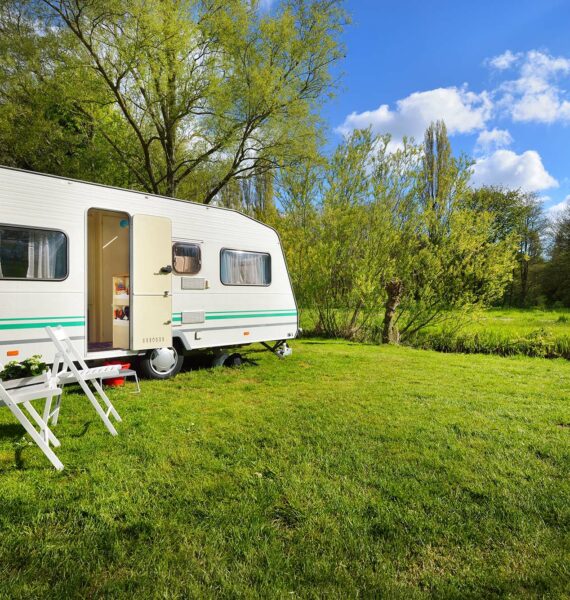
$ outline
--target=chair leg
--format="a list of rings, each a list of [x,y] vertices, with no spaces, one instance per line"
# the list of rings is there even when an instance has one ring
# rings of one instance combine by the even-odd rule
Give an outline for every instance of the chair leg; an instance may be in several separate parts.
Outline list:
[[[87,396],[90,401],[98,414],[111,434],[115,436],[118,434],[116,430],[89,387],[87,383],[84,379],[79,378],[78,382]]]
[[[54,409],[49,417],[46,421],[49,424],[50,419],[53,426],[57,425],[60,410],[61,400],[62,395],[59,395],[56,401],[56,403]],[[62,389],[63,391],[63,387],[62,385]]]
[[[45,418],[43,419],[37,412],[31,403],[28,401],[23,403],[28,412],[32,417],[40,429],[40,433],[48,446],[50,442],[56,447],[60,447],[61,444],[57,438],[50,429]]]
[[[11,411],[32,438],[40,448],[51,463],[57,470],[61,470],[64,468],[63,464],[33,426],[20,408],[15,403],[11,403],[7,405]],[[29,405],[29,403],[24,403]]]
[[[42,420],[45,422],[49,429],[49,424],[51,409],[53,398],[52,396],[48,396],[46,399],[44,407],[43,416]],[[48,443],[49,441],[47,433],[47,431],[45,436],[44,437]]]
[[[108,408],[110,412],[116,420],[118,422],[123,422],[120,416],[108,398],[102,387],[96,379],[93,379],[92,382],[95,389],[99,395],[105,403]]]

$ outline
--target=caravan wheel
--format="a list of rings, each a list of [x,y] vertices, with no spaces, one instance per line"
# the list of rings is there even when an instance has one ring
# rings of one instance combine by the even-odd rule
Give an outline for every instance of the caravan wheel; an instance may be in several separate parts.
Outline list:
[[[185,357],[175,349],[177,348],[170,347],[151,350],[147,352],[145,356],[140,361],[140,368],[143,375],[152,379],[167,379],[176,375],[181,369]]]

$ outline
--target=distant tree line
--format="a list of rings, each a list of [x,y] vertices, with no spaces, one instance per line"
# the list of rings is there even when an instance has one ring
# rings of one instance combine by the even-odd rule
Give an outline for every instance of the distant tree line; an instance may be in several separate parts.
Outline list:
[[[327,158],[320,150],[324,136],[318,108],[334,90],[333,68],[343,55],[339,37],[347,18],[337,0],[282,0],[272,12],[261,11],[256,0],[176,0],[153,2],[138,0],[0,0],[0,164],[237,208],[275,226],[281,234],[299,304],[313,315],[315,328],[322,334],[396,342],[412,338],[428,325],[450,318],[457,320],[484,306],[570,306],[570,209],[554,223],[546,219],[536,195],[494,187],[471,188],[471,159],[453,154],[443,121],[431,124],[422,143],[404,139],[401,145],[365,130],[352,132]]]

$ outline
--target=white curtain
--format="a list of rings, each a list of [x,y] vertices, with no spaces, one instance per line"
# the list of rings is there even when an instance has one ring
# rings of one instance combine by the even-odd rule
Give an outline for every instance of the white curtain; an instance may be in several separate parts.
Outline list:
[[[28,268],[26,277],[33,279],[52,279],[57,278],[57,264],[58,252],[65,240],[63,235],[57,233],[29,230],[28,253]]]
[[[228,250],[223,250],[221,260],[221,277],[223,283],[233,285],[268,285],[271,279],[270,270],[270,258],[268,254]]]

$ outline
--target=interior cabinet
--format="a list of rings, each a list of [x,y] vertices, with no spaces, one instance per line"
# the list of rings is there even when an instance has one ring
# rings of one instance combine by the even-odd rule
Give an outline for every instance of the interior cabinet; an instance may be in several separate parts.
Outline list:
[[[128,275],[113,276],[112,286],[113,292],[113,303],[112,307],[113,315],[113,348],[129,349],[130,343],[130,279]]]

